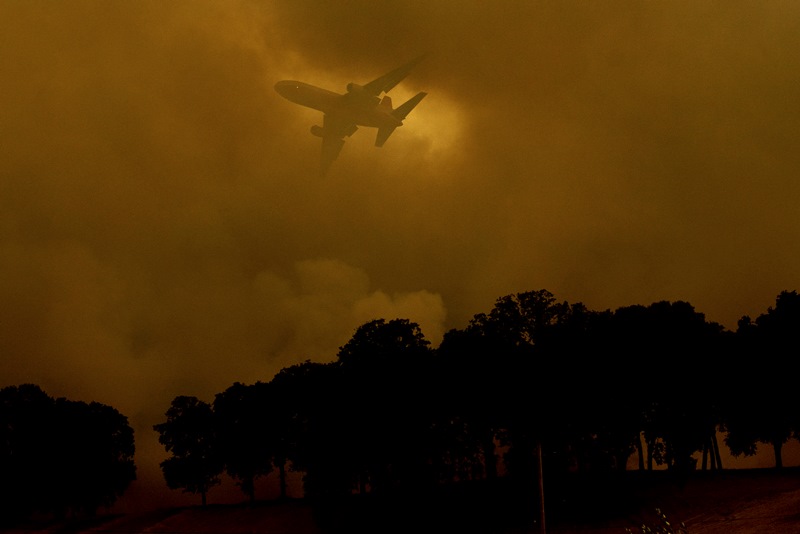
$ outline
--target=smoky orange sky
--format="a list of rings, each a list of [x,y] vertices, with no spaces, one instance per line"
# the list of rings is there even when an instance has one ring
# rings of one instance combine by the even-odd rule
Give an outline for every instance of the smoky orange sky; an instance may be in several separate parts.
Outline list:
[[[462,327],[504,295],[538,288],[597,310],[680,299],[732,330],[741,316],[763,314],[781,290],[797,290],[800,259],[800,97],[800,4],[786,1],[350,1],[140,1],[136,2],[5,0],[0,9],[0,386],[35,382],[51,395],[110,404],[128,416],[136,432],[140,495],[149,482],[163,486],[156,464],[164,455],[152,430],[176,394],[195,395],[207,401],[234,382],[269,381],[281,368],[305,360],[330,361],[359,325],[375,318],[409,318],[436,347],[446,329]],[[308,132],[322,114],[288,102],[272,89],[277,80],[297,79],[343,93],[348,82],[365,83],[423,53],[431,53],[390,93],[396,105],[421,90],[429,93],[381,149],[374,147],[375,129],[362,128],[351,137],[326,176],[319,175],[320,140]]]

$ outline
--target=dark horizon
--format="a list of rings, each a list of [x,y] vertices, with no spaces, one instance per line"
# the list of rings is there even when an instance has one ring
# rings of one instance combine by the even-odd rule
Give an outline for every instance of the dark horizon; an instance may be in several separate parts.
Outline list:
[[[492,310],[476,314],[467,326],[449,331],[440,346],[433,347],[415,322],[406,319],[376,320],[361,325],[332,361],[300,363],[284,369],[269,380],[231,384],[208,402],[179,392],[155,429],[166,452],[161,488],[153,478],[153,465],[137,463],[135,478],[111,465],[100,468],[123,477],[110,506],[100,496],[94,507],[130,513],[153,509],[154,495],[159,493],[158,508],[172,504],[196,505],[197,494],[215,504],[274,499],[278,480],[276,443],[292,444],[285,457],[288,480],[285,497],[310,497],[307,477],[316,474],[322,460],[348,463],[346,450],[310,458],[341,439],[371,442],[386,427],[396,443],[434,444],[451,434],[426,434],[444,421],[466,421],[458,448],[427,451],[435,465],[477,463],[479,471],[449,472],[454,481],[487,480],[519,476],[518,460],[509,464],[507,454],[530,448],[527,438],[518,444],[514,428],[541,419],[545,425],[541,439],[549,446],[543,460],[558,485],[558,464],[568,458],[569,471],[602,477],[608,471],[664,470],[683,476],[695,470],[741,469],[741,458],[789,467],[796,465],[800,416],[775,404],[791,405],[785,385],[775,376],[769,381],[751,365],[719,372],[723,361],[743,361],[753,354],[772,359],[800,323],[800,299],[796,291],[782,291],[768,309],[754,318],[743,317],[736,332],[727,331],[685,301],[662,302],[598,311],[560,300],[544,289],[499,297]],[[4,426],[12,466],[32,455],[80,464],[81,434],[94,427],[93,443],[107,443],[101,432],[128,419],[109,406],[46,396],[37,385],[1,388]],[[207,442],[220,465],[208,473],[208,487],[198,491],[193,474],[168,473],[165,466]],[[562,432],[620,432],[622,424],[635,426],[637,449],[606,449],[624,435],[596,442],[599,449],[584,458],[579,451],[587,442],[577,434],[566,441],[565,456],[559,461]],[[787,448],[783,461],[772,454],[763,432],[773,435],[774,429],[749,429],[759,420],[770,420],[787,432],[778,444]],[[687,432],[705,420],[724,460],[717,460]],[[488,416],[494,445],[487,451],[475,431]],[[135,462],[133,429],[128,427],[130,445],[114,440],[126,462]],[[622,405],[640,406],[641,416],[619,418]],[[181,500],[164,491],[164,483],[195,495]],[[51,415],[29,400],[49,397],[56,415]],[[344,493],[376,492],[374,480]],[[317,436],[285,426],[290,420],[292,428],[329,428]],[[30,434],[29,427],[56,433],[44,440]],[[106,418],[90,424],[86,418],[112,412],[119,422]],[[653,447],[657,436],[666,456],[651,458]],[[464,459],[449,457],[470,441],[475,450],[463,449]],[[759,397],[777,394],[785,401],[756,402]],[[369,446],[369,457],[382,452],[380,440]],[[40,449],[42,442],[56,444],[55,455]],[[225,474],[238,477],[236,492],[230,480],[220,486]],[[249,498],[244,481],[258,482]],[[574,398],[558,393],[577,387]],[[58,422],[57,429],[47,430],[50,419]],[[76,424],[74,437],[63,429]],[[362,437],[348,435],[361,426]],[[83,485],[97,475],[87,472]],[[36,469],[62,469],[56,464]],[[663,395],[676,388],[678,396]],[[410,391],[414,402],[402,397]],[[553,394],[562,401],[550,403]]]

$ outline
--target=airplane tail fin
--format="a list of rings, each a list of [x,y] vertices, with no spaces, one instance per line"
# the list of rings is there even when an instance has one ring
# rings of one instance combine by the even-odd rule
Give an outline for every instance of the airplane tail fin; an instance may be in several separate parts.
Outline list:
[[[402,122],[411,111],[428,93],[423,92],[419,93],[397,108],[391,111],[391,114],[402,123]],[[393,126],[389,127],[383,127],[378,129],[375,146],[382,147],[385,142],[393,132],[397,126]],[[381,103],[384,106],[388,105],[391,109],[391,99],[386,95]]]

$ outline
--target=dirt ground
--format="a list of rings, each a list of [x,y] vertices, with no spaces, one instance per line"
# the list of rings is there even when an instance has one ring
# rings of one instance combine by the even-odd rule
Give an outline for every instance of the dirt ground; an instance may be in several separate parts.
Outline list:
[[[546,534],[626,534],[626,528],[635,534],[642,534],[641,524],[657,525],[656,509],[660,509],[674,525],[685,523],[687,534],[800,534],[800,468],[788,468],[778,472],[771,470],[733,470],[714,473],[699,473],[681,484],[668,483],[647,486],[628,494],[636,504],[632,507],[630,502],[620,503],[620,511],[612,511],[606,518],[598,519],[591,513],[578,518],[562,513],[561,517],[546,519]],[[332,531],[321,527],[309,505],[300,499],[283,503],[265,502],[255,507],[222,505],[201,509],[197,507],[154,510],[140,513],[100,517],[87,522],[63,524],[35,525],[9,530],[8,534],[327,534]],[[535,522],[524,527],[502,528],[484,522],[480,526],[462,522],[460,527],[446,528],[444,524],[433,525],[436,532],[502,534],[541,534],[541,529]],[[392,514],[377,514],[369,532],[396,532]],[[418,532],[428,531],[424,521],[420,521]],[[335,532],[353,532],[346,528]]]
[[[684,522],[687,534],[800,534],[800,470],[793,468],[777,472],[771,469],[730,471],[696,478],[688,481],[683,488],[671,487],[661,488],[644,497],[644,506],[637,512],[600,524],[553,525],[545,530],[549,534],[624,534],[627,527],[635,534],[642,533],[642,522],[654,527],[659,524],[655,512],[656,508],[661,509],[674,527]]]

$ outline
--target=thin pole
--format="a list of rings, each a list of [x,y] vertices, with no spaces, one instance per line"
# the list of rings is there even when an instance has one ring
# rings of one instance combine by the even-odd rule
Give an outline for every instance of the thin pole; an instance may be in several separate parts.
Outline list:
[[[537,445],[538,480],[539,494],[540,522],[540,534],[546,534],[545,515],[544,485],[543,482],[543,470],[542,453],[541,442],[539,441]]]

